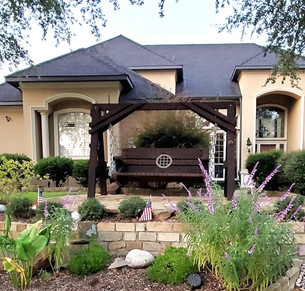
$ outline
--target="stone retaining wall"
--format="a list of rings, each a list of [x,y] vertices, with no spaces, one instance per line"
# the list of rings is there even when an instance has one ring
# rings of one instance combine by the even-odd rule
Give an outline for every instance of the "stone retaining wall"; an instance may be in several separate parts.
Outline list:
[[[114,256],[121,256],[126,255],[131,249],[140,249],[150,251],[154,256],[163,253],[167,246],[183,247],[187,246],[181,223],[173,222],[158,222],[136,223],[108,222],[101,222],[97,224],[93,222],[80,222],[78,230],[74,232],[71,249],[72,253],[86,246],[90,239],[95,238]],[[267,291],[290,291],[294,290],[294,286],[299,274],[301,265],[305,260],[305,247],[300,252],[300,259],[295,259],[293,267],[286,272],[285,276],[281,277],[277,282],[269,286]],[[293,223],[292,227],[298,244],[305,245],[305,232],[303,223]],[[30,226],[31,224],[12,222],[11,229],[11,235],[15,238],[23,230]],[[5,227],[4,222],[0,220],[0,234],[4,233]]]

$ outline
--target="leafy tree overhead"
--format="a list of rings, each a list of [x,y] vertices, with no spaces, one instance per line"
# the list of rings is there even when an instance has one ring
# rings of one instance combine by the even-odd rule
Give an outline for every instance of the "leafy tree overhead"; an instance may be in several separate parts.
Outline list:
[[[275,82],[277,77],[282,77],[283,82],[289,76],[291,83],[294,87],[299,79],[298,72],[298,65],[295,61],[299,58],[303,58],[305,47],[305,0],[220,0],[216,0],[216,8],[220,9],[230,5],[233,7],[233,12],[230,16],[226,18],[226,23],[221,27],[220,31],[225,30],[231,31],[236,28],[241,28],[244,35],[249,29],[253,35],[254,33],[259,35],[266,34],[268,37],[267,47],[265,48],[266,52],[272,52],[276,54],[278,58],[278,62],[273,68],[271,76],[267,81]]]
[[[42,38],[45,39],[48,34],[52,33],[57,43],[64,41],[70,42],[73,32],[71,28],[73,24],[88,25],[91,29],[91,33],[98,38],[100,37],[100,27],[106,25],[107,20],[103,9],[105,1],[100,0],[1,0],[0,5],[0,65],[5,62],[17,65],[24,60],[31,62],[26,49],[29,31],[33,25],[38,24],[42,31]],[[299,78],[296,59],[302,57],[305,49],[305,0],[215,0],[217,11],[230,5],[233,9],[231,15],[226,19],[226,23],[220,29],[229,31],[241,27],[244,33],[249,30],[253,33],[260,35],[264,33],[268,35],[268,43],[265,52],[274,52],[279,58],[278,64],[274,66],[272,74],[267,81],[274,82],[279,75],[285,80],[289,75],[292,85],[296,85]],[[164,6],[167,0],[158,0],[160,18],[164,16]],[[114,10],[120,9],[119,0],[108,0],[113,6]],[[143,5],[145,0],[128,0],[132,5]]]

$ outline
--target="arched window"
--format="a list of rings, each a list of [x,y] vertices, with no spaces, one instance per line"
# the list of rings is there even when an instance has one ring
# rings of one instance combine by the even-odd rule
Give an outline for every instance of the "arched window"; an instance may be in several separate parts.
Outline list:
[[[85,159],[89,158],[90,153],[89,142],[90,144],[89,123],[91,122],[91,118],[90,114],[82,112],[67,112],[56,114],[55,119],[57,119],[57,141],[55,141],[57,147],[56,154],[63,157],[69,157],[75,159]]]
[[[257,152],[265,151],[273,149],[278,149],[285,150],[287,141],[286,138],[286,124],[287,112],[285,108],[274,106],[276,105],[269,105],[267,106],[262,106],[257,108],[256,113],[256,128]]]

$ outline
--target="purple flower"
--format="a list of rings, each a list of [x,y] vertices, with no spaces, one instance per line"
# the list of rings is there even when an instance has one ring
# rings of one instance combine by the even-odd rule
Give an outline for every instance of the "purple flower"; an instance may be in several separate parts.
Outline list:
[[[212,195],[210,193],[209,198],[209,204],[208,208],[210,213],[213,215],[214,213],[214,204]]]
[[[280,197],[280,201],[283,201],[289,194],[291,190],[295,184],[294,182],[285,193]]]
[[[292,214],[291,219],[295,217],[298,213],[300,210],[302,206],[301,205],[299,206],[298,207],[294,213]]]
[[[259,162],[257,162],[251,172],[245,184],[246,187],[249,186],[249,185],[253,178],[257,170],[257,165],[258,167]]]
[[[64,199],[63,203],[63,207],[64,209],[66,205],[67,206],[70,194],[72,189],[70,187],[68,191],[68,192]]]
[[[259,212],[260,210],[260,205],[258,201],[253,201],[254,210],[255,212]]]
[[[279,214],[277,219],[279,222],[283,220],[291,208],[292,208],[294,200],[295,200],[296,196],[293,196],[290,201],[286,208],[282,211]]]
[[[225,256],[228,261],[230,259],[230,255],[226,252],[225,251]]]
[[[233,210],[237,210],[237,205],[238,207],[237,202],[237,195],[236,190],[233,195],[232,206]]]
[[[196,207],[193,203],[192,201],[186,201],[186,203],[195,213],[199,213],[198,209]]]
[[[187,191],[189,200],[190,200],[194,199],[192,197],[191,191],[182,183],[181,182],[182,187]]]
[[[204,175],[204,179],[207,192],[206,191],[206,196],[208,196],[208,197],[212,194],[211,185],[211,180],[209,175],[207,171],[203,165],[201,160],[199,157],[198,160],[200,168]]]
[[[258,233],[258,231],[257,226],[254,231],[254,237],[257,237]]]
[[[43,213],[45,218],[49,215],[48,208],[48,204],[47,200],[45,200],[44,211]]]
[[[280,165],[276,167],[266,178],[263,182],[258,188],[257,191],[259,192],[263,191],[263,190],[266,185],[278,171],[281,166],[282,165]]]
[[[256,247],[256,243],[255,245],[254,243],[250,250],[248,250],[248,253],[251,254],[253,253]]]
[[[174,211],[178,211],[178,208],[166,197],[163,193],[162,195],[167,202]]]

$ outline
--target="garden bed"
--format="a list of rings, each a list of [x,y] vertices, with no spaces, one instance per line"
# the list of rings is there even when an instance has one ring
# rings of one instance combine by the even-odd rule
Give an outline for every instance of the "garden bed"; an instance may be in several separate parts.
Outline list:
[[[148,280],[145,269],[133,269],[125,267],[121,270],[112,271],[107,269],[89,276],[81,277],[72,275],[67,271],[61,271],[58,276],[54,276],[50,275],[49,280],[40,278],[36,276],[32,279],[31,286],[26,290],[33,291],[37,290],[41,291],[45,290],[62,291],[66,290],[81,291],[86,290],[113,291],[117,291],[121,290],[126,291],[138,291],[142,290],[153,291],[165,290],[170,291],[185,291],[190,290],[190,287],[186,284],[175,286],[152,282]],[[205,284],[198,290],[205,291],[212,291],[224,290],[220,282],[208,271],[203,271],[202,276]],[[10,282],[7,273],[0,271],[0,275],[1,289],[7,291],[15,291]]]

